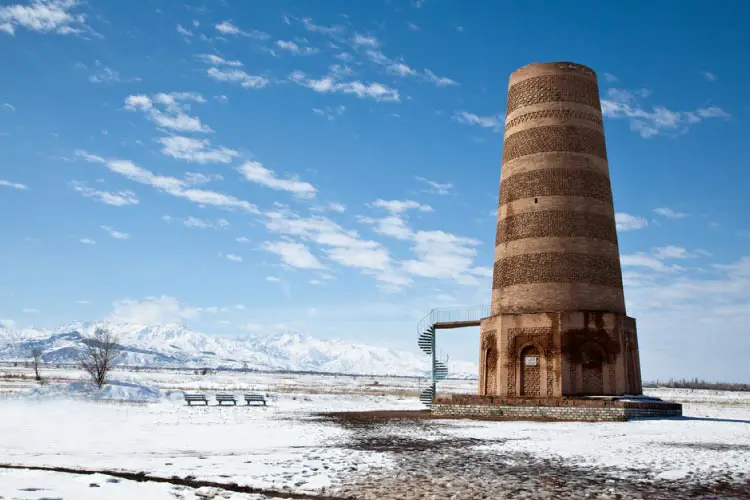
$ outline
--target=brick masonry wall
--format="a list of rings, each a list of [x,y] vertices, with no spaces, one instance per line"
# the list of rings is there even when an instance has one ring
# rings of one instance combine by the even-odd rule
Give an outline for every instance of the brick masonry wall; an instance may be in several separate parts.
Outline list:
[[[595,72],[583,66],[565,62],[528,65],[513,73],[510,78],[503,152],[493,285],[492,314],[579,310],[625,312],[621,271],[598,87]],[[566,242],[543,251],[539,248],[552,240]]]
[[[682,415],[682,405],[673,403],[628,403],[605,401],[596,401],[592,404],[584,400],[579,400],[578,404],[564,404],[564,400],[547,401],[549,404],[533,404],[528,401],[524,404],[516,401],[517,404],[485,404],[477,402],[464,404],[448,403],[437,401],[432,407],[432,413],[437,416],[454,417],[501,418],[511,420],[552,420],[575,421],[624,421],[634,418],[660,418],[677,417]]]

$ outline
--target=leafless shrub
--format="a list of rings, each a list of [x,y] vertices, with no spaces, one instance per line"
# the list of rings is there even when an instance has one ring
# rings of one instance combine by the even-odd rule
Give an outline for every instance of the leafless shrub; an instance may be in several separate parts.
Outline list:
[[[83,340],[84,346],[84,352],[79,355],[78,364],[90,377],[95,384],[100,388],[106,383],[107,377],[114,365],[116,355],[117,339],[109,330],[97,329],[93,336],[88,337]]]
[[[41,384],[43,384],[43,380],[39,370],[42,359],[43,351],[41,347],[35,347],[31,349],[32,366],[34,370],[35,375],[35,379]]]

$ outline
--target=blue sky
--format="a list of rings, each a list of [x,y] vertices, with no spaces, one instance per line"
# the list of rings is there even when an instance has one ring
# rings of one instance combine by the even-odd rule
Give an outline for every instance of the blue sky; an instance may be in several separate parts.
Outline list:
[[[746,88],[750,75],[750,35],[745,26],[750,10],[745,2],[727,0],[720,9],[694,2],[576,2],[576,9],[553,2],[520,3],[439,1],[303,2],[151,2],[145,3],[56,1],[0,4],[0,323],[17,327],[53,327],[69,321],[104,319],[152,323],[179,322],[212,334],[243,335],[291,329],[316,335],[415,350],[416,322],[433,307],[470,306],[489,302],[505,101],[509,73],[534,61],[570,60],[593,67],[599,76],[629,315],[638,319],[644,378],[691,376],[749,382],[745,356],[750,348],[750,235],[747,157],[741,151],[750,134]],[[476,330],[455,330],[440,338],[445,352],[456,358],[476,359],[478,342]]]

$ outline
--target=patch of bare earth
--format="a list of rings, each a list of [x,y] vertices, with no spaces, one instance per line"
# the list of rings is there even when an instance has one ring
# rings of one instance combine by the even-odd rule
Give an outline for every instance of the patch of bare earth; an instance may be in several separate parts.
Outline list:
[[[319,415],[324,419],[342,426],[350,431],[349,439],[338,446],[362,451],[388,454],[398,465],[393,469],[372,469],[344,478],[331,490],[333,494],[365,500],[385,499],[393,500],[440,499],[464,500],[589,498],[596,499],[750,499],[750,477],[728,473],[698,478],[691,475],[679,480],[658,479],[656,471],[602,467],[581,466],[558,458],[543,459],[530,454],[501,450],[504,441],[458,438],[441,433],[439,423],[430,418],[429,412],[349,412]],[[489,450],[478,445],[495,445]]]

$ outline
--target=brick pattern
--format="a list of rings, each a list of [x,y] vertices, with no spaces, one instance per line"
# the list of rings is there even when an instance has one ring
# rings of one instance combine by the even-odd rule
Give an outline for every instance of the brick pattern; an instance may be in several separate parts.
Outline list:
[[[522,396],[533,397],[541,396],[540,367],[541,361],[539,352],[536,347],[530,346],[522,352],[520,361],[521,367],[521,374]],[[536,365],[532,366],[526,364],[526,358],[536,358]]]
[[[605,202],[612,203],[612,196],[610,180],[608,176],[588,170],[578,169],[545,168],[517,173],[504,179],[501,183],[500,187],[499,206],[521,199],[548,196],[573,196],[597,199]]]
[[[493,289],[497,289],[520,284],[551,283],[569,283],[599,285],[622,288],[622,279],[619,258],[616,252],[610,255],[604,255],[573,253],[546,252],[539,253],[514,255],[497,260],[494,265],[493,282]]]
[[[594,113],[585,112],[580,110],[568,109],[545,109],[524,114],[514,118],[506,123],[505,128],[506,131],[511,128],[531,120],[542,119],[548,119],[552,118],[560,120],[569,120],[573,119],[586,120],[593,122],[600,126],[603,126],[602,117]]]
[[[542,103],[563,102],[573,102],[590,106],[596,110],[600,110],[600,101],[597,82],[590,79],[573,74],[562,74],[558,75],[548,75],[529,78],[509,87],[506,115],[521,107]]]
[[[583,392],[588,395],[598,395],[603,393],[603,375],[601,364],[597,366],[587,366],[583,367]]]
[[[514,405],[466,404],[467,405],[437,403],[432,406],[432,413],[437,416],[460,417],[472,416],[482,418],[501,418],[511,420],[551,420],[574,421],[625,421],[632,418],[640,418],[649,417],[662,418],[682,416],[682,407],[678,404],[660,404],[654,407],[635,407],[619,406],[597,407],[566,406]]]
[[[547,152],[566,152],[590,154],[606,160],[606,150],[603,132],[588,127],[572,125],[546,125],[522,130],[507,136],[504,141],[502,161],[507,162],[526,155]]]
[[[609,241],[616,244],[617,242],[616,225],[613,217],[594,213],[563,211],[536,211],[507,216],[499,221],[497,227],[496,244],[527,238],[548,237],[579,237]]]

